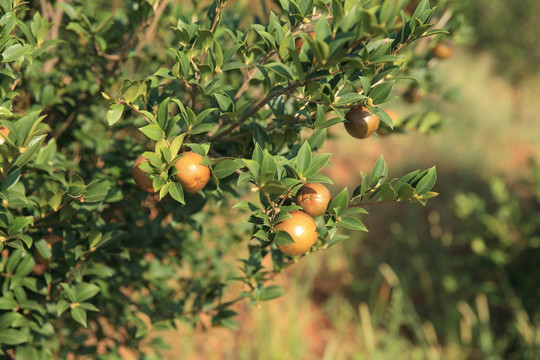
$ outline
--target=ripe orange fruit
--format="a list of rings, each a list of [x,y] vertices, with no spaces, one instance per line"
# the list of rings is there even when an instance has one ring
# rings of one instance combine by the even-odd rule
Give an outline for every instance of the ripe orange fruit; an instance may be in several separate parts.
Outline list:
[[[290,212],[291,217],[279,223],[275,227],[275,229],[287,232],[292,237],[295,242],[294,244],[278,245],[279,250],[288,255],[300,255],[306,253],[313,245],[316,241],[318,237],[317,227],[315,222],[312,217],[299,210]]]
[[[355,138],[362,139],[368,138],[372,133],[376,131],[379,126],[380,120],[377,116],[372,114],[365,106],[358,106],[360,107],[355,107],[349,110],[345,116],[346,119],[345,124],[345,128],[350,135]]]
[[[2,145],[6,140],[10,132],[10,131],[7,127],[3,126],[1,126],[0,129],[0,145]]]
[[[139,188],[147,192],[154,193],[155,191],[153,187],[153,183],[152,179],[148,177],[147,173],[146,173],[138,167],[140,164],[148,161],[144,156],[140,155],[136,160],[132,168],[132,177]]]
[[[451,41],[447,41],[445,42],[440,42],[435,45],[431,50],[431,53],[433,57],[440,59],[446,59],[450,58],[453,54],[454,50],[454,45]]]
[[[184,190],[190,193],[195,193],[204,188],[208,182],[210,177],[210,169],[206,166],[199,163],[203,160],[203,156],[193,152],[185,152],[183,156],[174,164],[178,172],[175,176],[182,186]]]
[[[323,185],[319,183],[306,183],[297,192],[295,201],[297,205],[301,206],[304,212],[309,215],[313,217],[319,216],[325,213],[329,204],[331,197],[329,190]]]

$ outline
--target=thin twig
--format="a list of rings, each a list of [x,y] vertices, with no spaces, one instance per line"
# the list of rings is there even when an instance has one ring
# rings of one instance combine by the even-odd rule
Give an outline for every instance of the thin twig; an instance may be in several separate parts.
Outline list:
[[[265,193],[265,196],[270,205],[272,209],[273,214],[274,216],[280,211],[279,208],[276,208],[270,197],[268,193]]]
[[[400,202],[400,200],[391,199],[391,200],[378,201],[374,201],[356,204],[352,204],[347,206],[347,208],[352,208],[361,207],[379,204],[394,202]]]
[[[75,111],[71,112],[67,119],[64,122],[59,130],[54,133],[53,138],[56,140],[66,131],[73,121],[78,113],[78,111],[77,110],[73,110]]]
[[[224,137],[232,132],[255,114],[272,100],[277,97],[281,95],[289,92],[295,89],[301,85],[300,83],[293,83],[279,90],[276,90],[267,95],[265,98],[258,103],[247,113],[243,116],[235,123],[230,126],[222,132],[207,139],[208,143]]]
[[[296,186],[301,185],[301,183],[299,184],[297,184],[291,187],[280,202],[278,206],[280,207],[283,206],[283,205],[286,200],[290,195]]]
[[[137,54],[147,44],[151,42],[155,38],[157,30],[158,23],[162,16],[167,6],[171,0],[164,0],[161,2],[157,0],[153,7],[154,7],[154,12],[152,20],[148,27],[146,32],[142,41],[140,41],[135,50]]]
[[[144,114],[137,108],[123,99],[117,99],[118,103],[121,103],[127,106],[135,112],[147,122],[147,123],[152,124],[152,121]]]

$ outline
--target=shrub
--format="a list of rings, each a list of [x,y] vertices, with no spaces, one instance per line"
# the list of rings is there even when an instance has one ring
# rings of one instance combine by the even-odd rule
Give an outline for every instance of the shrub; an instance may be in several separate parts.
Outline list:
[[[0,147],[1,175],[0,237],[1,243],[0,351],[3,355],[21,358],[65,357],[69,354],[107,354],[121,346],[136,349],[149,330],[173,328],[177,319],[197,323],[201,314],[210,315],[212,324],[234,327],[233,303],[246,299],[254,303],[279,297],[285,290],[269,283],[274,276],[298,259],[281,253],[278,248],[294,242],[290,234],[275,228],[301,207],[292,201],[298,188],[307,182],[332,183],[321,171],[329,162],[330,154],[318,153],[333,127],[342,127],[348,109],[365,105],[391,132],[392,120],[380,106],[395,97],[391,95],[396,80],[407,84],[416,70],[428,71],[429,49],[419,53],[411,50],[417,40],[446,32],[431,25],[435,11],[423,0],[410,15],[403,11],[404,1],[284,0],[264,6],[262,19],[240,5],[217,0],[206,4],[159,0],[22,2],[18,0],[4,0],[0,2],[0,51],[2,55],[0,123],[9,133]],[[425,204],[437,179],[435,168],[414,171],[396,179],[388,178],[388,167],[381,156],[369,174],[361,173],[359,186],[351,191],[346,188],[334,196],[325,214],[316,218],[319,236],[311,251],[321,250],[346,238],[338,229],[367,230],[357,215],[366,213],[364,205],[371,202],[408,201]],[[191,165],[210,170],[210,181],[201,189],[182,186],[183,168],[175,165],[191,151],[202,158]],[[134,171],[146,190],[140,190],[130,174],[138,156],[145,156]],[[230,288],[235,282],[244,286],[237,294]],[[264,256],[271,258],[272,267],[261,265]],[[419,121],[407,128],[422,128]],[[234,221],[240,216],[248,222]]]

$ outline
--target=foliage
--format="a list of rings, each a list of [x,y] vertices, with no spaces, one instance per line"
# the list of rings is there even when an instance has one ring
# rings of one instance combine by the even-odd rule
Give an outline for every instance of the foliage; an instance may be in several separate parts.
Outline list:
[[[540,314],[537,300],[539,293],[537,284],[540,274],[537,267],[540,245],[540,225],[538,214],[540,207],[540,166],[532,163],[531,172],[512,185],[496,176],[471,188],[456,178],[451,184],[454,195],[448,195],[450,208],[444,200],[421,210],[401,215],[397,212],[388,214],[396,219],[386,232],[382,231],[379,236],[388,239],[383,244],[379,241],[365,241],[360,252],[374,255],[359,261],[356,256],[350,260],[358,276],[351,287],[361,306],[368,306],[374,329],[384,329],[390,339],[398,339],[416,345],[428,354],[444,348],[448,351],[460,349],[451,357],[478,359],[492,358],[509,359],[536,359],[540,345],[538,334]],[[397,345],[382,341],[376,345],[379,351],[392,350]]]
[[[1,146],[0,222],[1,258],[0,338],[2,355],[30,358],[65,357],[69,354],[104,354],[121,346],[137,349],[150,330],[173,328],[177,319],[197,323],[201,314],[211,315],[213,324],[234,327],[233,303],[247,298],[254,304],[281,296],[284,290],[269,283],[275,275],[298,259],[285,256],[275,246],[292,242],[287,233],[272,228],[299,207],[290,200],[304,182],[332,182],[319,172],[329,163],[330,154],[316,153],[326,141],[329,127],[342,125],[347,109],[364,104],[391,129],[392,120],[379,106],[391,100],[394,84],[426,63],[408,63],[408,53],[417,40],[446,32],[431,25],[435,11],[423,0],[410,15],[403,11],[405,1],[308,1],[280,0],[262,21],[253,17],[244,7],[217,0],[208,5],[176,3],[169,0],[127,0],[123,2],[92,1],[23,2],[18,0],[1,0],[0,7],[2,69],[0,81],[0,122],[9,132]],[[356,214],[365,214],[364,206],[375,202],[408,201],[425,204],[436,181],[435,168],[412,172],[399,178],[388,178],[388,168],[382,157],[351,194],[345,187],[332,201],[326,214],[316,219],[320,236],[313,249],[323,249],[346,238],[338,229],[367,230]],[[202,163],[212,169],[212,181],[198,194],[185,193],[177,179],[175,163],[187,149],[204,156]],[[156,195],[138,190],[130,175],[132,163],[141,154],[149,160],[139,167],[151,178]],[[113,344],[103,345],[112,328],[118,334]],[[244,290],[231,296],[231,284],[244,284]],[[248,252],[239,256],[237,244],[248,245]],[[261,265],[267,253],[272,261],[272,268]],[[233,221],[239,216],[249,217],[246,224]],[[250,194],[250,189],[258,195],[258,203]]]
[[[464,4],[462,11],[467,18],[469,23],[474,27],[474,47],[479,50],[493,52],[498,71],[504,75],[514,84],[519,84],[540,70],[540,51],[538,47],[537,35],[540,28],[536,20],[540,10],[540,5],[537,1],[531,0],[518,1],[510,7],[506,1],[489,1],[481,0]]]

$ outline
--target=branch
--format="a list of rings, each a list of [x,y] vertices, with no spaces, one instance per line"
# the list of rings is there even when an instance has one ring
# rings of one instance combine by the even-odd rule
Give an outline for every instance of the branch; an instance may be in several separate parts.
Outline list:
[[[392,199],[390,200],[378,201],[374,201],[356,204],[352,205],[348,205],[347,208],[354,208],[367,206],[379,204],[394,202],[400,202],[400,200]]]
[[[171,0],[164,0],[161,3],[160,0],[157,0],[153,7],[154,7],[154,12],[152,20],[148,27],[143,39],[139,43],[134,51],[137,53],[148,43],[152,42],[155,37],[159,20],[160,20],[167,6]]]
[[[43,13],[46,18],[53,24],[49,33],[47,37],[48,40],[58,39],[63,16],[62,8],[58,5],[67,1],[64,0],[58,0],[56,4],[58,6],[54,12],[52,5],[44,0],[40,0]],[[46,74],[51,72],[56,64],[59,60],[61,59],[57,56],[46,61],[43,66],[43,72]]]
[[[56,140],[66,131],[73,121],[78,113],[78,111],[76,110],[70,113],[70,114],[63,124],[62,124],[61,128],[57,131],[55,133],[52,137]]]
[[[275,98],[279,96],[295,89],[301,85],[300,83],[293,83],[279,90],[276,90],[267,95],[267,96],[253,107],[248,113],[243,116],[235,123],[230,126],[222,132],[207,139],[206,142],[212,142],[218,139],[220,139],[232,132],[255,114],[262,108]]]
[[[137,108],[123,99],[117,99],[118,103],[121,103],[127,106],[135,112],[141,117],[149,124],[152,124],[152,121]]]

